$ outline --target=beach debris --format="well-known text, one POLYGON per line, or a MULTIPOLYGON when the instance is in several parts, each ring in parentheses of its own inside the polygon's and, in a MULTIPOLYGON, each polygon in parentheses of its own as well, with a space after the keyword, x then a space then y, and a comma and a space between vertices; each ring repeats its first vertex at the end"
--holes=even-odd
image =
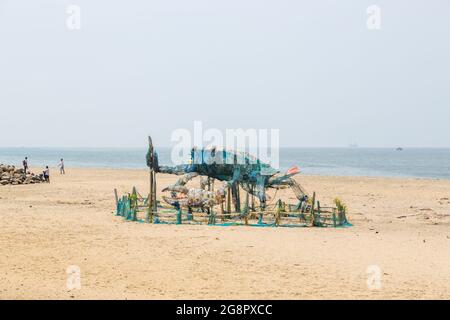
POLYGON ((25 170, 21 168, 17 170, 15 166, 11 165, 0 164, 0 185, 10 185, 33 184, 45 182, 43 174, 38 175, 30 172, 29 171, 25 172, 25 170))

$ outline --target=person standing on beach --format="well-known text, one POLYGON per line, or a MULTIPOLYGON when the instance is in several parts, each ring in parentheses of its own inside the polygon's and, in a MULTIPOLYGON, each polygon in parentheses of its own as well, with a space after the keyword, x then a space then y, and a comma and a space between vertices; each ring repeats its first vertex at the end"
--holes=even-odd
POLYGON ((46 182, 50 183, 50 179, 49 174, 50 176, 49 168, 47 165, 45 169, 43 172, 44 178, 46 182))
POLYGON ((26 173, 28 169, 28 159, 26 156, 25 158, 22 163, 23 163, 24 172, 26 173))
POLYGON ((60 174, 65 174, 65 172, 64 161, 62 157, 60 160, 60 164, 58 165, 60 168, 60 174))

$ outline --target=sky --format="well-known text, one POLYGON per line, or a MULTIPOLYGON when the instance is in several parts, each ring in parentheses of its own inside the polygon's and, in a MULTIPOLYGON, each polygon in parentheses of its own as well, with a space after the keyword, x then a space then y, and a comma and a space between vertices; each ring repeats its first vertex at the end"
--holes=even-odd
POLYGON ((204 128, 231 129, 279 129, 280 145, 286 147, 345 147, 354 143, 366 147, 450 147, 450 0, 351 0, 269 0, 131 0, 127 1, 85 0, 0 0, 0 147, 141 147, 146 145, 146 136, 151 135, 158 146, 171 146, 171 134, 178 129, 194 130, 194 121, 201 121, 204 128), (366 11, 371 4, 380 7, 380 29, 368 29, 367 20, 373 16, 366 11), (70 29, 67 23, 73 21, 73 12, 66 12, 71 4, 80 9, 80 29, 70 29))

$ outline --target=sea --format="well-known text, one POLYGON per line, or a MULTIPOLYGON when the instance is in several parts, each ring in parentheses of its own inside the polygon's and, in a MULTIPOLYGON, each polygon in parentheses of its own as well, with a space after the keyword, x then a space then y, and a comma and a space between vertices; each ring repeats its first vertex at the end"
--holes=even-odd
MULTIPOLYGON (((303 174, 312 175, 341 176, 397 177, 402 177, 444 179, 450 179, 450 149, 424 148, 406 148, 399 150, 392 148, 280 148, 279 153, 279 170, 283 171, 297 164, 303 174)), ((28 157, 30 167, 43 167, 47 165, 54 167, 58 164, 60 158, 64 158, 66 169, 70 171, 70 167, 93 168, 112 168, 141 169, 146 168, 146 149, 116 148, 0 148, 0 164, 13 164, 20 167, 24 156, 28 157)), ((160 164, 171 165, 171 149, 166 147, 157 149, 160 164)))

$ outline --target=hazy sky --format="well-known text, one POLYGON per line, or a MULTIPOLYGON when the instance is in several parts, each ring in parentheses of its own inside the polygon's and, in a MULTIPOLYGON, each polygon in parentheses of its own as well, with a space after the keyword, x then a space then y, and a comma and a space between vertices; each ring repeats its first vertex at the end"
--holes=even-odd
POLYGON ((127 1, 95 0, 0 0, 0 147, 21 146, 63 146, 72 147, 145 146, 147 134, 151 134, 158 145, 169 145, 172 131, 178 128, 193 129, 193 120, 202 120, 205 128, 279 128, 281 146, 347 146, 351 143, 372 147, 395 146, 450 147, 450 0, 397 0, 375 1, 356 0, 312 1, 286 0, 131 0, 127 1), (71 31, 66 27, 67 6, 73 4, 81 7, 81 30, 71 31), (368 6, 374 4, 381 8, 381 30, 369 30, 366 25, 368 6))

